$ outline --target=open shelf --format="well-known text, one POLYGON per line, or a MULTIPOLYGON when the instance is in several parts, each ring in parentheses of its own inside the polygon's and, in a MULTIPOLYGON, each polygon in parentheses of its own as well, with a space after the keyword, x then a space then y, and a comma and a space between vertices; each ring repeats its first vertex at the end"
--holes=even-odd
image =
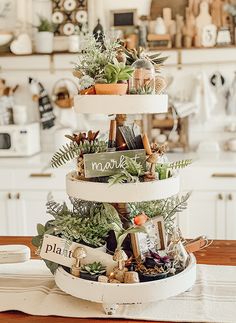
POLYGON ((103 283, 86 280, 73 276, 61 267, 58 268, 55 275, 55 280, 58 287, 65 292, 75 297, 99 303, 120 304, 136 304, 153 302, 169 298, 170 297, 175 296, 189 289, 194 285, 196 278, 196 261, 194 256, 190 255, 189 265, 180 273, 174 276, 149 282, 129 284, 115 284, 103 283))
POLYGON ((125 203, 156 200, 165 199, 179 193, 180 184, 179 181, 179 175, 174 176, 170 178, 163 180, 159 180, 147 182, 130 183, 118 184, 111 185, 107 183, 103 183, 86 181, 76 179, 76 172, 72 172, 66 175, 66 190, 68 195, 72 197, 77 198, 84 200, 91 201, 113 203, 121 202, 125 203))
POLYGON ((85 114, 145 114, 166 113, 168 110, 168 95, 78 95, 74 97, 74 108, 75 112, 85 114))

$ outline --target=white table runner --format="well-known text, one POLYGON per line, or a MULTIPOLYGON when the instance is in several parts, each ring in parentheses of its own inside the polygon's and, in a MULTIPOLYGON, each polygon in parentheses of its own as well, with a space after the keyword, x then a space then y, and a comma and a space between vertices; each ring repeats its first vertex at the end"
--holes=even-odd
MULTIPOLYGON (((161 302, 141 305, 124 305, 120 306, 116 314, 111 318, 118 318, 155 321, 198 322, 231 323, 236 323, 236 267, 226 266, 218 266, 198 265, 197 274, 197 281, 192 291, 184 293, 176 297, 161 302)), ((27 262, 19 264, 8 264, 0 265, 0 311, 13 310, 18 310, 29 314, 38 315, 54 315, 72 317, 81 317, 106 318, 101 305, 78 299, 64 293, 57 288, 52 276, 42 261, 38 260, 31 260, 27 262)))

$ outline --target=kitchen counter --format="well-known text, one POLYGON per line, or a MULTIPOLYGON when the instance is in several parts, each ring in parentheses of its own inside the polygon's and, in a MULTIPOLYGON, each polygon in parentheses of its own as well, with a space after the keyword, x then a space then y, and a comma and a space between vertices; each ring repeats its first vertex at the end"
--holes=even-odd
MULTIPOLYGON (((167 153, 168 158, 171 162, 183 159, 193 159, 193 166, 236 166, 236 153, 232 152, 207 153, 202 153, 191 152, 187 153, 167 153)), ((40 168, 45 169, 50 168, 50 161, 53 153, 48 152, 46 153, 40 153, 36 155, 29 157, 0 157, 0 168, 30 168, 40 168)), ((63 167, 69 168, 73 168, 73 162, 67 164, 63 167)))

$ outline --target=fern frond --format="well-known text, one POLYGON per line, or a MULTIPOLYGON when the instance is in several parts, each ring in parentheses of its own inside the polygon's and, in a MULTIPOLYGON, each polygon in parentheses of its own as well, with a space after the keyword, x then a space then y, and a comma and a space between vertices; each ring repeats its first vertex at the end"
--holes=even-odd
POLYGON ((140 176, 144 175, 144 170, 142 165, 131 158, 129 157, 125 157, 125 164, 126 162, 125 169, 126 171, 133 176, 140 176))
POLYGON ((108 181, 109 184, 111 185, 125 183, 127 179, 127 177, 123 172, 121 173, 115 174, 111 176, 110 177, 108 181))
POLYGON ((55 168, 59 167, 76 157, 80 155, 81 151, 81 150, 77 143, 73 142, 69 143, 71 144, 67 144, 60 148, 59 151, 54 154, 51 161, 51 166, 55 168))
POLYGON ((185 168, 186 167, 192 163, 193 162, 192 159, 185 159, 187 160, 182 160, 170 163, 169 165, 168 163, 168 168, 173 169, 185 168))

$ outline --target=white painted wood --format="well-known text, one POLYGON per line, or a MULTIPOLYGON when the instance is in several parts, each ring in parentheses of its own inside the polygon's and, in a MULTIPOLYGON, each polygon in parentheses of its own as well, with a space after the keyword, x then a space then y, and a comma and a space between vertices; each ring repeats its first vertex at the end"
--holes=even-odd
POLYGON ((195 258, 192 254, 190 257, 190 262, 188 266, 184 271, 177 275, 160 280, 145 283, 125 284, 114 284, 94 282, 75 277, 68 273, 61 267, 58 268, 55 275, 55 282, 60 289, 69 294, 76 297, 94 302, 114 304, 135 304, 153 302, 165 299, 179 294, 189 289, 194 285, 196 278, 196 262, 195 258))
POLYGON ((107 183, 92 182, 86 181, 76 180, 76 172, 72 172, 66 175, 66 191, 69 196, 85 200, 92 201, 115 203, 116 202, 121 202, 125 203, 132 202, 148 201, 155 200, 164 199, 172 196, 178 194, 179 190, 179 176, 174 176, 165 180, 160 180, 149 182, 132 183, 118 184, 111 185, 107 183))
POLYGON ((215 222, 215 230, 216 230, 214 238, 221 239, 226 239, 226 194, 225 194, 221 192, 216 194, 216 199, 215 222))
POLYGON ((78 60, 78 54, 54 54, 53 57, 53 65, 54 69, 58 70, 62 70, 66 69, 67 70, 71 70, 71 73, 74 66, 74 62, 75 64, 78 60))
MULTIPOLYGON (((15 218, 19 220, 18 224, 17 233, 16 235, 22 235, 33 236, 37 234, 36 228, 38 223, 45 224, 49 220, 53 218, 46 212, 46 205, 48 194, 52 194, 54 198, 57 202, 61 203, 67 199, 65 191, 50 191, 46 189, 43 191, 23 191, 19 192, 19 199, 15 199, 14 202, 16 205, 15 218), (25 218, 25 225, 22 223, 25 218)), ((14 224, 11 225, 14 227, 14 224)))
POLYGON ((236 174, 236 169, 235 164, 230 164, 222 166, 214 166, 213 162, 208 165, 196 166, 192 166, 188 167, 181 172, 181 187, 185 190, 190 190, 211 191, 215 191, 219 192, 229 190, 233 191, 236 190, 236 177, 227 177, 231 174, 236 174), (213 177, 214 174, 225 174, 225 177, 213 177))
MULTIPOLYGON (((205 235, 209 238, 213 239, 217 239, 217 202, 218 194, 217 192, 199 191, 193 191, 189 199, 188 204, 187 210, 179 214, 179 220, 180 228, 184 237, 189 238, 195 238, 201 235, 205 235)), ((224 217, 224 213, 220 215, 224 217)))
POLYGON ((221 64, 229 63, 233 63, 235 62, 236 52, 236 48, 227 48, 227 53, 225 48, 215 48, 213 49, 198 49, 182 50, 182 63, 183 65, 188 64, 208 64, 223 63, 221 64))
POLYGON ((18 169, 14 171, 14 190, 46 190, 44 191, 51 190, 65 190, 65 176, 68 170, 64 168, 59 169, 55 169, 49 168, 43 172, 40 168, 33 169, 32 167, 28 169, 18 169), (44 173, 49 177, 43 177, 44 173))
POLYGON ((6 191, 0 191, 0 235, 2 236, 7 234, 7 196, 8 192, 6 191))
POLYGON ((4 190, 4 191, 8 189, 13 189, 14 185, 14 172, 4 167, 0 169, 0 190, 4 190))
POLYGON ((226 211, 225 215, 226 229, 226 239, 233 240, 235 240, 236 238, 236 192, 227 192, 226 195, 226 211))
POLYGON ((23 72, 31 70, 49 70, 50 68, 50 56, 48 55, 28 55, 24 56, 20 56, 8 57, 9 56, 4 57, 0 57, 0 64, 2 72, 6 71, 10 71, 12 70, 17 71, 21 71, 23 72))
POLYGON ((74 108, 75 112, 85 114, 136 114, 163 113, 167 112, 168 108, 168 95, 125 95, 121 96, 117 95, 78 95, 74 97, 74 108))

